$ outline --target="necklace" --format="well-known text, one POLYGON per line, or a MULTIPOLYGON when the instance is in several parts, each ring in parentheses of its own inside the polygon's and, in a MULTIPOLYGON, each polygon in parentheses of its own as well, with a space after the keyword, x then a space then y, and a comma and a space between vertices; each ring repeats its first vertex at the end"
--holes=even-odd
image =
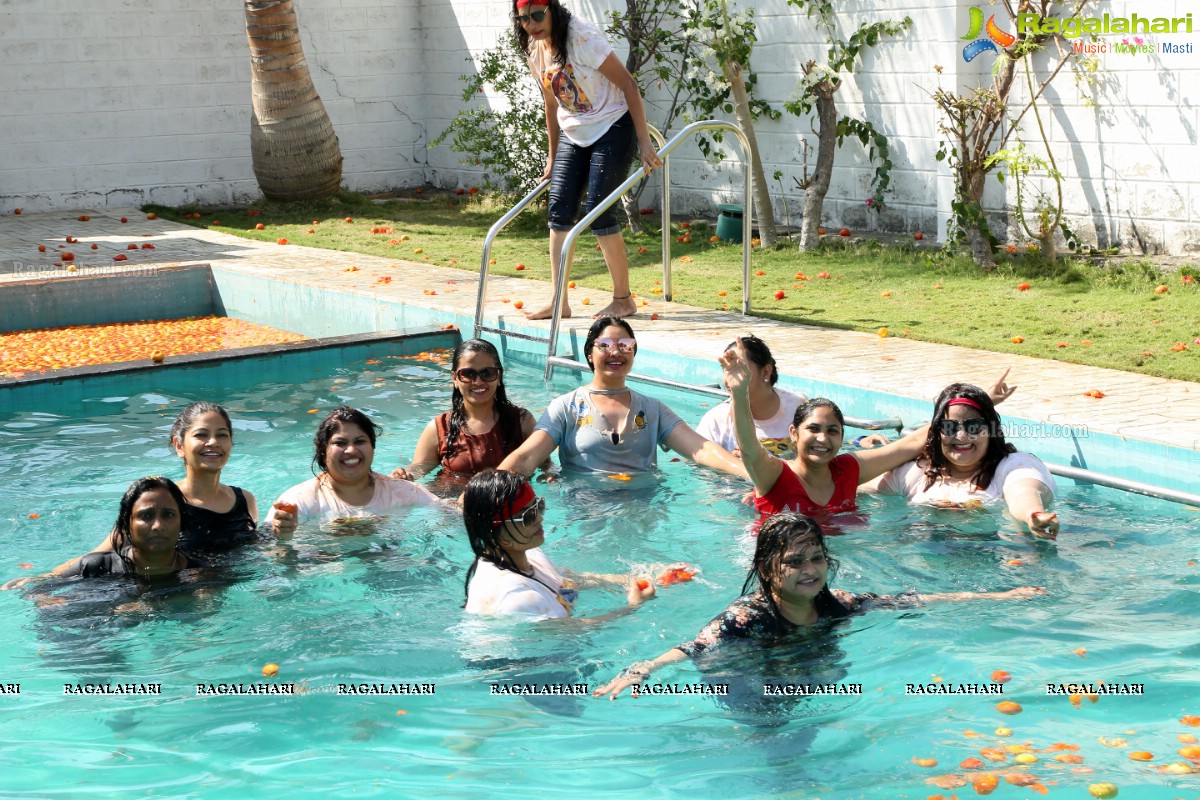
POLYGON ((587 391, 591 394, 603 395, 608 396, 622 394, 630 392, 629 388, 613 389, 597 389, 588 387, 587 391))

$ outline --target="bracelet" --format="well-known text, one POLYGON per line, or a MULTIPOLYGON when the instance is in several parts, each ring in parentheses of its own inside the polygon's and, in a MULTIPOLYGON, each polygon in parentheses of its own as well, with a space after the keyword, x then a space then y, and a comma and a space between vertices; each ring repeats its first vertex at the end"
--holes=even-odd
POLYGON ((621 678, 639 677, 643 679, 649 677, 649 671, 641 669, 636 669, 632 666, 626 668, 619 673, 618 677, 621 678))

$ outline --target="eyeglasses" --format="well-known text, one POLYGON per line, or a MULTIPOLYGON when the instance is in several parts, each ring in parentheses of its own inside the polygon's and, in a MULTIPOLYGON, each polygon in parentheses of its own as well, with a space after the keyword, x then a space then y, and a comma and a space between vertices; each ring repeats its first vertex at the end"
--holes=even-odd
POLYGON ((941 423, 941 432, 945 437, 952 438, 956 436, 959 430, 965 430, 968 436, 974 437, 978 436, 986 431, 988 427, 987 421, 982 418, 973 418, 960 422, 950 419, 944 419, 941 423))
POLYGON ((536 11, 529 14, 518 14, 516 17, 519 23, 524 24, 528 23, 531 20, 536 23, 541 23, 545 18, 549 10, 543 10, 541 11, 536 11))
POLYGON ((519 517, 511 518, 502 521, 507 521, 518 522, 527 527, 531 526, 537 519, 543 516, 546 508, 546 502, 545 498, 538 498, 536 502, 531 505, 524 510, 519 517))
POLYGON ((469 383, 477 379, 490 383, 499 379, 503 369, 499 367, 488 367, 478 370, 471 368, 461 368, 453 374, 461 381, 469 383))
POLYGON ((623 338, 616 340, 606 337, 604 338, 599 338, 594 341, 594 346, 603 352, 608 353, 615 347, 620 351, 626 353, 631 353, 635 351, 636 347, 636 340, 632 338, 623 338))

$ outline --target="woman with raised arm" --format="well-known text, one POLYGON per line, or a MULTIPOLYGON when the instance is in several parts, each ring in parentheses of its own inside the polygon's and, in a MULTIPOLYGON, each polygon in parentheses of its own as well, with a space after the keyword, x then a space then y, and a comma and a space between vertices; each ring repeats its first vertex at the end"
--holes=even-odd
POLYGON ((622 475, 651 470, 656 466, 658 447, 668 448, 699 464, 743 477, 747 474, 740 461, 723 448, 699 435, 659 400, 642 395, 627 386, 626 380, 633 367, 638 345, 628 321, 610 316, 594 321, 584 343, 584 356, 594 376, 589 384, 552 401, 523 445, 503 461, 500 468, 530 476, 555 450, 559 451, 561 465, 566 469, 622 475))
MULTIPOLYGON (((635 143, 646 173, 663 165, 651 141, 639 87, 598 27, 573 15, 556 0, 513 0, 512 13, 515 37, 542 92, 549 145, 543 180, 550 180, 548 211, 552 286, 562 270, 571 271, 570 255, 566 264, 560 263, 562 247, 577 219, 581 197, 585 197, 585 213, 592 211, 627 178, 635 143)), ((619 317, 635 315, 637 307, 631 296, 628 262, 620 224, 611 208, 597 218, 591 225, 613 281, 613 301, 595 317, 619 317)), ((553 315, 553 303, 526 313, 529 319, 547 319, 553 315)), ((562 299, 562 317, 571 317, 565 289, 562 299)))
POLYGON ((613 700, 628 686, 645 683, 658 667, 692 658, 725 642, 750 639, 769 645, 783 643, 789 634, 808 629, 820 622, 876 608, 911 608, 933 602, 1023 599, 1046 593, 1039 587, 1021 587, 1004 592, 924 594, 909 591, 893 596, 830 590, 827 580, 836 574, 837 562, 830 556, 822 530, 814 520, 797 513, 779 513, 764 522, 758 534, 753 563, 742 589, 743 595, 705 626, 694 640, 674 647, 652 660, 634 663, 592 694, 597 697, 608 696, 613 700))
POLYGON ((1003 504, 1014 518, 1038 538, 1055 539, 1059 531, 1058 514, 1048 510, 1054 499, 1056 484, 1045 465, 1032 454, 1019 452, 1005 440, 1001 419, 989 394, 973 384, 954 383, 944 389, 935 402, 934 415, 917 459, 895 468, 880 478, 877 489, 882 493, 903 495, 912 503, 961 508, 1003 504))
POLYGON ((844 433, 844 418, 836 404, 826 398, 816 398, 798 405, 789 432, 797 456, 789 460, 778 459, 763 446, 756 435, 749 397, 753 370, 740 338, 736 347, 725 352, 720 359, 725 372, 725 382, 731 393, 733 421, 742 460, 755 489, 755 504, 763 518, 786 510, 821 516, 857 510, 856 497, 858 486, 916 457, 925 438, 921 430, 877 449, 840 454, 844 433))

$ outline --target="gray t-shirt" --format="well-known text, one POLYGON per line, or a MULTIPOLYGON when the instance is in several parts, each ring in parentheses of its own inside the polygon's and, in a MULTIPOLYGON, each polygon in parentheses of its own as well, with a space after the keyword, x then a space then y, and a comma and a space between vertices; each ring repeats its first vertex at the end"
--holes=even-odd
POLYGON ((630 390, 631 406, 625 430, 617 432, 615 444, 612 430, 591 402, 591 391, 584 387, 552 400, 534 429, 546 432, 558 447, 560 463, 564 468, 587 471, 615 473, 645 472, 656 467, 656 445, 665 448, 668 436, 683 420, 659 401, 630 390))

